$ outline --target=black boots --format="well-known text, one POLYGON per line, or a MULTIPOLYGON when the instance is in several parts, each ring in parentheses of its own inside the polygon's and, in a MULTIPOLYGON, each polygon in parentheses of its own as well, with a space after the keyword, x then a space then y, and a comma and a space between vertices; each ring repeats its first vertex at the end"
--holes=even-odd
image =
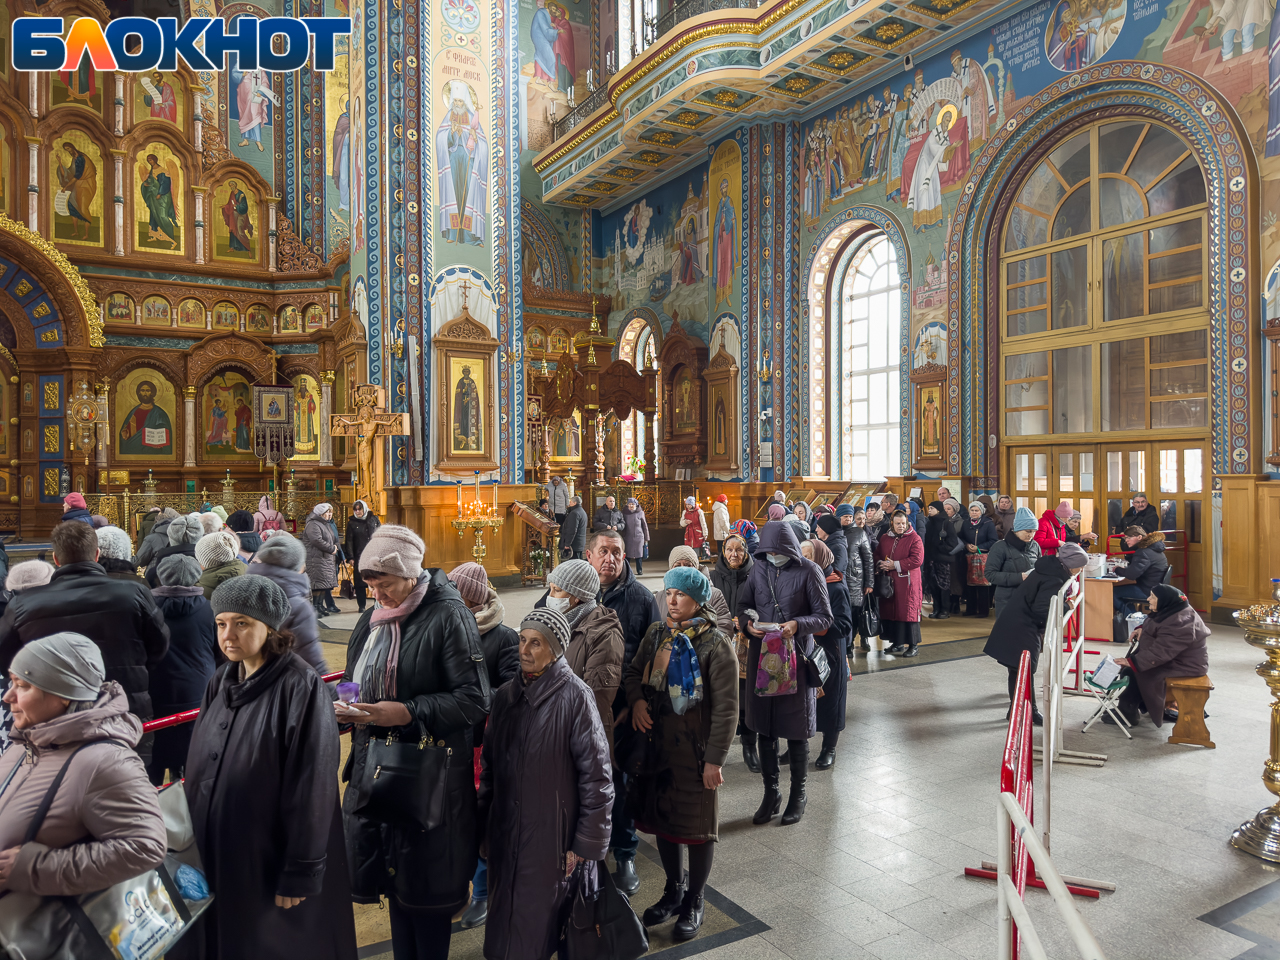
POLYGON ((685 893, 679 912, 679 918, 673 929, 673 940, 680 942, 691 940, 697 935, 704 918, 704 897, 700 894, 696 895, 691 891, 685 893))
POLYGON ((824 734, 821 748, 819 756, 815 763, 815 768, 819 770, 825 770, 829 769, 834 765, 837 739, 837 735, 830 735, 824 734))
POLYGON ((749 740, 744 736, 742 739, 742 749, 744 762, 750 772, 757 774, 761 772, 760 760, 755 739, 749 740))
POLYGON ((786 809, 781 819, 781 825, 788 825, 796 823, 802 818, 807 803, 806 786, 809 749, 807 741, 797 741, 790 744, 790 767, 791 777, 789 797, 786 809))
POLYGON ((776 739, 761 737, 758 743, 760 766, 764 783, 765 791, 763 800, 753 819, 753 824, 760 825, 768 822, 777 815, 781 807, 781 796, 779 788, 779 776, 778 743, 776 739))
POLYGON ((460 923, 462 929, 471 929, 484 924, 487 919, 487 899, 485 900, 472 900, 462 916, 460 923))
MULTIPOLYGON (((675 884, 668 878, 662 898, 655 904, 644 911, 642 921, 645 927, 657 926, 669 920, 682 910, 686 897, 686 889, 688 878, 687 871, 679 884, 675 884)), ((698 924, 702 920, 701 897, 699 897, 698 924)))
POLYGON ((622 859, 617 861, 617 868, 614 873, 614 880, 617 888, 629 897, 634 895, 640 886, 640 881, 638 877, 633 859, 622 859))

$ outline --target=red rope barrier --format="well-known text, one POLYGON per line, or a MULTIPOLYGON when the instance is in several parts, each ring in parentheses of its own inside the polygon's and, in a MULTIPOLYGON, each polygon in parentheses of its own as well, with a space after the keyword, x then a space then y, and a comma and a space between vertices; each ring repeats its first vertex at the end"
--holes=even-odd
MULTIPOLYGON (((199 709, 194 709, 144 722, 143 727, 144 732, 160 730, 194 721, 199 713, 199 709)), ((340 680, 344 674, 341 670, 322 676, 326 683, 340 680)))

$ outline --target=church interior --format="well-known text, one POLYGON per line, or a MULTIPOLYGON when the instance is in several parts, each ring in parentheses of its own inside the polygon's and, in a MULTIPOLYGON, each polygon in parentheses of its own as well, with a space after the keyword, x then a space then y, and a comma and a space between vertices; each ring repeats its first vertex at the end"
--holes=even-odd
MULTIPOLYGON (((1056 765, 1053 854, 1063 874, 1104 875, 1116 888, 1077 906, 1109 957, 1280 958, 1278 855, 1259 860, 1226 841, 1279 788, 1256 779, 1268 749, 1269 695, 1235 612, 1273 603, 1280 558, 1280 27, 1272 4, 1189 0, 447 0, 0 0, 0 530, 12 559, 42 556, 69 493, 134 537, 151 508, 255 510, 266 495, 298 534, 315 504, 330 502, 343 529, 356 501, 423 538, 430 567, 479 560, 513 612, 531 608, 560 557, 555 512, 543 503, 556 476, 592 515, 607 497, 636 498, 648 517, 654 568, 682 541, 686 498, 765 528, 773 499, 834 507, 889 495, 928 504, 941 486, 962 504, 1006 496, 1038 518, 1067 502, 1096 554, 1122 554, 1121 519, 1140 496, 1156 510, 1175 584, 1210 628, 1213 750, 1099 725, 1080 734, 1094 700, 1067 697, 1067 746, 1109 753, 1106 766, 1056 765), (17 72, 9 59, 13 18, 32 16, 350 17, 334 70, 96 71, 17 72)), ((1004 733, 1004 674, 980 654, 992 620, 925 624, 920 662, 860 653, 851 666, 848 745, 834 776, 811 788, 814 814, 782 841, 744 829, 757 793, 740 761, 727 767, 720 850, 713 925, 691 945, 654 940, 650 952, 747 958, 996 957, 996 888, 961 874, 996 852, 991 826, 1004 733)), ((1026 894, 1049 956, 1076 956, 1068 929, 1044 891, 1026 894)), ((384 918, 357 906, 362 956, 391 956, 384 918)), ((346 601, 323 633, 340 668, 355 609, 346 601)), ((477 930, 455 936, 454 956, 481 957, 477 930)), ((655 853, 644 865, 645 894, 662 886, 655 853)))

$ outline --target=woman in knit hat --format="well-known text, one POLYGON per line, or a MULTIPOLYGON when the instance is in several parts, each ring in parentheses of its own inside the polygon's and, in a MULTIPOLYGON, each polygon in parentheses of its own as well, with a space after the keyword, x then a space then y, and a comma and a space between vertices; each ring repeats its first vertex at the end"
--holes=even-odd
MULTIPOLYGON (((212 609, 199 583, 202 571, 200 563, 190 557, 175 555, 160 561, 157 572, 161 585, 150 592, 169 629, 170 643, 165 658, 148 668, 148 686, 155 716, 162 717, 198 708, 219 661, 216 626, 212 609)), ((192 724, 186 723, 156 731, 152 757, 147 767, 152 784, 164 784, 166 769, 172 773, 171 779, 180 779, 183 775, 193 729, 192 724)))
POLYGON ((708 537, 708 532, 705 515, 694 497, 690 496, 685 499, 684 509, 680 521, 680 525, 684 530, 684 543, 695 550, 700 552, 708 537))
POLYGON ((658 926, 678 916, 672 935, 678 943, 696 937, 704 917, 704 890, 712 868, 714 843, 718 838, 718 787, 724 782, 721 769, 727 758, 738 721, 738 660, 731 640, 716 628, 708 603, 712 589, 710 581, 694 567, 672 567, 665 576, 666 616, 649 630, 626 674, 626 695, 634 730, 648 735, 652 751, 628 791, 628 805, 640 831, 654 834, 667 881, 662 898, 642 914, 645 927, 658 926), (687 875, 682 860, 685 847, 688 851, 687 875))
POLYGON ((206 599, 211 599, 214 590, 227 580, 244 574, 247 569, 246 564, 238 558, 238 540, 235 534, 228 530, 220 529, 201 538, 195 549, 195 558, 203 569, 199 582, 206 599))
POLYGON ((1030 573, 1041 554, 1039 545, 1033 539, 1038 526, 1032 511, 1025 507, 1018 507, 1011 523, 1011 528, 1004 538, 991 547, 985 566, 985 576, 994 589, 994 602, 995 613, 998 618, 1017 588, 1030 573))
POLYGON ((1063 544, 1068 543, 1066 521, 1070 519, 1074 509, 1070 501, 1062 500, 1055 510, 1046 510, 1041 516, 1037 532, 1034 539, 1040 547, 1043 556, 1054 556, 1063 544))
MULTIPOLYGON (((755 563, 745 539, 737 533, 732 533, 721 545, 720 553, 710 577, 713 589, 722 592, 727 611, 736 610, 738 592, 743 588, 755 563)), ((744 762, 752 773, 760 774, 760 764, 757 749, 757 734, 746 725, 745 714, 748 641, 738 617, 731 617, 732 632, 728 634, 734 644, 739 666, 739 715, 736 733, 741 742, 744 762)))
POLYGON ((290 603, 291 613, 283 625, 294 637, 293 650, 323 676, 328 670, 319 636, 319 625, 308 578, 305 572, 306 551, 301 542, 285 531, 266 531, 272 536, 258 549, 246 572, 270 579, 283 590, 290 603))
POLYGON ((0 783, 5 784, 0 814, 0 886, 9 891, 46 896, 71 896, 98 891, 155 868, 164 860, 167 836, 157 797, 135 748, 142 736, 141 722, 129 712, 128 696, 118 682, 106 682, 102 654, 94 643, 80 634, 63 632, 29 642, 15 655, 9 669, 10 686, 2 699, 13 715, 12 748, 0 755, 0 783), (34 813, 63 769, 66 774, 32 842, 25 841, 34 813))
MULTIPOLYGON (((165 528, 168 540, 168 545, 156 551, 146 569, 145 578, 148 584, 153 588, 159 584, 156 572, 158 561, 168 556, 179 554, 195 558, 195 546, 205 533, 197 514, 174 517, 165 528)), ((163 524, 157 524, 158 529, 163 524)))
POLYGON ((329 613, 338 613, 339 609, 333 600, 331 592, 338 584, 336 572, 337 556, 340 550, 337 534, 330 524, 332 517, 332 506, 327 503, 319 503, 307 518, 301 539, 306 549, 306 572, 310 581, 317 616, 322 617, 329 613))
MULTIPOLYGON (((520 625, 520 676, 497 691, 485 736, 479 794, 479 816, 489 871, 489 906, 484 945, 484 956, 526 960, 543 960, 553 955, 563 932, 563 908, 580 882, 596 886, 595 871, 609 849, 614 793, 607 742, 592 690, 571 671, 563 653, 571 646, 569 622, 553 609, 535 608, 520 625)), ((437 943, 418 953, 394 953, 409 960, 425 956, 445 956, 437 943)))
POLYGON ((643 562, 650 539, 650 535, 646 515, 637 498, 631 497, 627 501, 622 512, 623 518, 623 538, 626 557, 634 560, 636 575, 643 574, 643 562))
POLYGON ((291 610, 287 597, 273 581, 248 573, 225 581, 214 591, 210 604, 216 618, 218 643, 227 660, 209 684, 192 735, 184 784, 196 840, 216 899, 190 937, 202 935, 206 956, 223 960, 244 957, 355 960, 356 946, 346 854, 338 811, 337 785, 339 742, 331 695, 319 675, 291 650, 292 638, 282 627, 291 610))
POLYGON ((356 813, 360 790, 377 772, 365 766, 369 740, 394 734, 413 743, 428 735, 458 757, 469 755, 471 729, 489 713, 490 690, 476 622, 457 589, 442 569, 423 570, 424 542, 407 527, 385 523, 376 530, 360 555, 359 569, 377 605, 366 610, 349 637, 344 680, 359 683, 358 700, 349 711, 340 701, 332 706, 342 724, 353 724, 350 777, 343 799, 344 823, 353 858, 352 896, 357 903, 375 903, 386 896, 391 920, 393 954, 398 960, 446 952, 453 916, 466 905, 478 851, 474 779, 469 765, 457 763, 445 786, 446 822, 431 831, 375 821, 356 813))
POLYGON ((612 705, 621 682, 625 641, 620 619, 615 611, 597 602, 600 586, 599 575, 587 560, 569 560, 558 565, 548 576, 549 594, 546 601, 547 607, 565 616, 571 627, 572 635, 566 656, 571 670, 593 690, 611 751, 614 743, 612 705))
MULTIPOLYGON (((713 613, 716 626, 728 637, 732 637, 734 633, 733 619, 730 607, 722 591, 714 585, 707 606, 713 613)), ((710 570, 700 565, 698 555, 692 548, 685 545, 676 545, 669 554, 669 570, 681 567, 697 569, 705 576, 710 577, 710 570)), ((660 617, 666 617, 666 587, 653 592, 660 617)))

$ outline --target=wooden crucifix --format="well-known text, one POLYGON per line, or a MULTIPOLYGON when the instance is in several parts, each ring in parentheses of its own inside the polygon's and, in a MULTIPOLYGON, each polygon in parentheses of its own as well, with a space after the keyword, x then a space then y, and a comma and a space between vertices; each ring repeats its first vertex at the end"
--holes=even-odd
POLYGON ((330 415, 330 435, 357 438, 357 461, 356 498, 364 501, 374 513, 385 514, 381 497, 383 484, 378 480, 385 477, 385 466, 377 461, 378 441, 390 436, 401 436, 410 434, 409 413, 393 413, 385 410, 385 388, 370 384, 360 384, 354 390, 355 412, 330 415))

